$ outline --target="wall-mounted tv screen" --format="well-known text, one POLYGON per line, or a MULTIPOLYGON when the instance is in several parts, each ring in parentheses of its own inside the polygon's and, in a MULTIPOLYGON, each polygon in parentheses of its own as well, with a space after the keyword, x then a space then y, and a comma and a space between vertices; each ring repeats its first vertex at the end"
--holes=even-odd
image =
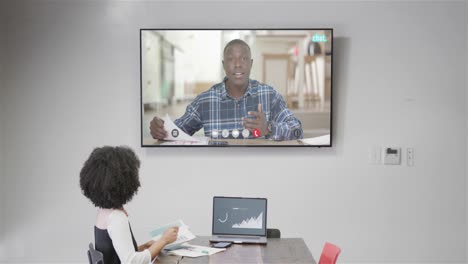
POLYGON ((305 29, 140 29, 141 143, 142 147, 197 146, 223 147, 232 146, 269 146, 330 147, 332 130, 332 93, 333 29, 305 29))

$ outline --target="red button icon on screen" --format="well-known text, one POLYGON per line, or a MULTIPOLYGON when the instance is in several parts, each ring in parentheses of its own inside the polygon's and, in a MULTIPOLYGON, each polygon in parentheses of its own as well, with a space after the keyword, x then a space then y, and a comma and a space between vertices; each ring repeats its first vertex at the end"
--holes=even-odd
POLYGON ((253 135, 256 139, 257 138, 261 136, 260 130, 256 129, 254 129, 253 131, 253 135))

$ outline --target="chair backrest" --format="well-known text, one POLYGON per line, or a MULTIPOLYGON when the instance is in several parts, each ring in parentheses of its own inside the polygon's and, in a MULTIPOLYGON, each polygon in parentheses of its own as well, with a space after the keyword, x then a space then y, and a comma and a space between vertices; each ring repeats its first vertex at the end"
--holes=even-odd
POLYGON ((341 249, 335 245, 330 243, 326 242, 323 249, 322 253, 320 257, 319 264, 335 264, 339 255, 341 251, 341 249))
POLYGON ((281 238, 281 233, 279 229, 272 229, 268 228, 267 231, 267 238, 281 238))
POLYGON ((95 250, 94 247, 93 243, 89 243, 89 248, 87 252, 89 261, 90 264, 104 264, 104 258, 102 252, 95 250))

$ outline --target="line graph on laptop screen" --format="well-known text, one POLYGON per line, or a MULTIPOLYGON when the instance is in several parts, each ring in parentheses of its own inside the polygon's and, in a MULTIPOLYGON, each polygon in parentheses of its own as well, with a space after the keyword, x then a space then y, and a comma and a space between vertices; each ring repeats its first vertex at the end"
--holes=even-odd
POLYGON ((259 199, 254 199, 218 198, 214 204, 214 208, 213 229, 214 233, 223 234, 233 234, 256 235, 264 235, 265 233, 266 204, 265 200, 259 199))
MULTIPOLYGON (((263 216, 263 212, 262 212, 257 216, 259 217, 251 217, 242 221, 241 223, 236 223, 232 225, 232 228, 247 228, 262 229, 263 227, 263 222, 262 224, 263 216)), ((235 207, 234 210, 236 209, 235 207)))

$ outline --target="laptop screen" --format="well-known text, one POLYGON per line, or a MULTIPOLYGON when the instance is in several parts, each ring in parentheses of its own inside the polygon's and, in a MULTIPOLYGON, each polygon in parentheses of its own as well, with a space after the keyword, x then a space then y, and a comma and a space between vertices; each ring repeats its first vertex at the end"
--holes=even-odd
POLYGON ((212 233, 216 235, 220 234, 229 235, 245 235, 266 236, 267 202, 267 198, 250 198, 228 197, 213 197, 213 206, 212 233))

